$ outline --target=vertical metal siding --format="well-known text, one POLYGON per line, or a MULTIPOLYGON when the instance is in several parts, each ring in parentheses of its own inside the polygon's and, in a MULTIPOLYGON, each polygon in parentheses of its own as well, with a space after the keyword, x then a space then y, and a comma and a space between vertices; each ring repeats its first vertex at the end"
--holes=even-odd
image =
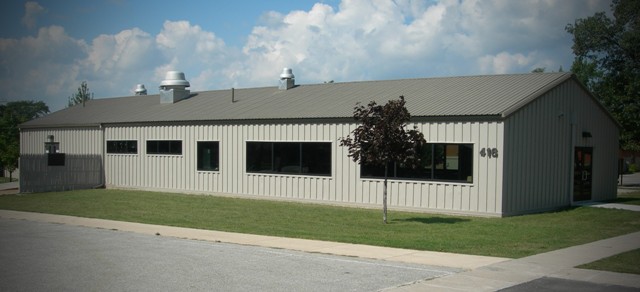
POLYGON ((505 122, 505 163, 503 176, 503 202, 505 215, 517 214, 560 207, 570 205, 572 200, 571 187, 573 180, 573 154, 572 139, 577 142, 574 146, 594 146, 594 160, 593 187, 594 199, 610 198, 615 197, 616 172, 617 128, 601 109, 572 79, 556 87, 507 118, 505 122), (587 129, 593 133, 593 138, 583 139, 581 133, 583 129, 587 129), (572 126, 575 122, 575 137, 572 137, 572 126))
POLYGON ((104 174, 102 156, 102 131, 96 127, 83 127, 81 128, 22 129, 20 135, 20 168, 21 172, 20 187, 20 192, 35 192, 56 191, 89 188, 103 184, 104 174), (59 142, 59 151, 66 154, 64 166, 48 166, 44 147, 48 135, 54 135, 54 142, 59 142))
MULTIPOLYGON (((137 140, 139 153, 135 154, 106 154, 107 185, 126 188, 191 191, 200 193, 215 192, 293 199, 362 204, 382 204, 382 179, 361 179, 359 166, 347 157, 348 149, 339 146, 338 138, 347 136, 357 126, 352 123, 334 124, 273 124, 138 126, 110 126, 105 129, 106 140, 137 140), (304 176, 277 174, 245 173, 246 141, 320 141, 332 143, 332 176, 304 176), (220 141, 220 171, 196 171, 197 141, 220 141), (146 140, 153 139, 183 140, 183 155, 146 155, 146 140)), ((429 143, 470 143, 474 145, 474 172, 473 183, 454 183, 430 181, 389 180, 390 206, 432 210, 452 211, 466 213, 501 214, 500 179, 502 155, 495 159, 480 158, 478 154, 481 147, 502 148, 502 122, 441 122, 416 124, 429 143)))
POLYGON ((561 85, 527 105, 511 116, 505 122, 505 148, 504 196, 505 214, 516 214, 531 211, 547 209, 569 204, 568 185, 570 181, 567 175, 572 153, 570 140, 571 136, 571 119, 572 103, 568 97, 573 94, 566 86, 561 85))
POLYGON ((593 147, 592 200, 597 201, 617 198, 617 184, 619 140, 619 129, 594 100, 586 96, 582 88, 572 83, 566 85, 576 93, 573 99, 575 112, 574 113, 576 122, 575 141, 576 147, 593 147), (582 138, 583 131, 591 132, 592 138, 582 138))

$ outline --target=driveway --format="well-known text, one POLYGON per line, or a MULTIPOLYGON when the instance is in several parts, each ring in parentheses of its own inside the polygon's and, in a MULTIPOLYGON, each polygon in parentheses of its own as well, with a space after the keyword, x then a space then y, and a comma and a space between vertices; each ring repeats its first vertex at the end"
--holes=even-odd
POLYGON ((628 174, 623 175, 620 177, 619 175, 619 184, 624 187, 640 187, 640 172, 636 172, 638 173, 628 174))
POLYGON ((308 253, 267 248, 172 238, 104 229, 0 218, 0 291, 125 291, 174 291, 178 290, 213 291, 371 291, 400 286, 420 280, 458 273, 456 269, 308 253))

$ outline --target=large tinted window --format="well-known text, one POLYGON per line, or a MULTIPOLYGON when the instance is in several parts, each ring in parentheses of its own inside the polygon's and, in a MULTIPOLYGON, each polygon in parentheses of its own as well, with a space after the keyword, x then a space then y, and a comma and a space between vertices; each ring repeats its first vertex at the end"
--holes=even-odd
POLYGON ((178 140, 147 140, 147 154, 161 154, 182 155, 182 141, 178 140))
MULTIPOLYGON (((466 182, 473 182, 473 144, 428 144, 420 150, 421 160, 422 163, 416 168, 412 168, 401 164, 391 163, 388 167, 388 177, 396 179, 412 179, 435 180, 466 182)), ((384 167, 379 165, 370 165, 365 162, 361 168, 361 177, 384 178, 384 167)))
POLYGON ((331 175, 331 143, 317 142, 309 142, 307 143, 301 143, 302 158, 301 165, 301 169, 302 173, 314 174, 323 175, 331 175))
POLYGON ((247 172, 273 172, 273 143, 267 142, 247 142, 247 172))
POLYGON ((137 154, 137 141, 135 140, 111 140, 106 142, 107 144, 107 153, 130 154, 137 154))
POLYGON ((325 175, 331 175, 331 143, 325 142, 247 142, 247 172, 264 172, 294 174, 325 175))
POLYGON ((219 142, 215 141, 201 141, 197 143, 197 169, 203 171, 219 171, 219 142))

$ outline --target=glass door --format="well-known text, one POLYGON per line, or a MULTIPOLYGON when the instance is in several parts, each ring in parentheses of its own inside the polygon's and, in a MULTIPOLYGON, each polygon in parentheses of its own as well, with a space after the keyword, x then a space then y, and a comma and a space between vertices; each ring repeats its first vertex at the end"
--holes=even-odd
POLYGON ((574 186, 573 201, 578 201, 591 200, 592 190, 592 171, 593 149, 592 147, 575 147, 574 168, 574 186))

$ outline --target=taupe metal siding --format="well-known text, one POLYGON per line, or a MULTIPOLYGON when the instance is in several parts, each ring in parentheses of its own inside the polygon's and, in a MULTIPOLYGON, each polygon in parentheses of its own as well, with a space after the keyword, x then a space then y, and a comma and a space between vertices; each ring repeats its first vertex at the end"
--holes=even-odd
POLYGON ((335 143, 335 139, 331 137, 333 125, 262 124, 264 125, 187 125, 108 127, 106 131, 106 140, 138 140, 138 154, 106 154, 107 185, 119 187, 164 190, 180 190, 196 192, 212 192, 295 198, 304 198, 304 196, 315 196, 321 199, 328 199, 331 190, 330 183, 333 177, 280 175, 274 174, 257 174, 245 173, 246 141, 319 141, 335 143), (220 149, 220 171, 197 171, 197 141, 218 141, 220 149), (182 155, 146 155, 146 140, 181 140, 183 147, 182 155), (311 190, 308 194, 304 190, 311 190))
MULTIPOLYGON (((320 123, 288 124, 274 124, 139 126, 106 127, 106 140, 137 140, 139 154, 106 154, 106 169, 107 185, 113 187, 161 190, 175 190, 200 193, 222 193, 329 202, 380 205, 382 198, 382 179, 360 179, 360 167, 347 157, 347 148, 339 146, 338 139, 347 136, 356 126, 352 123, 324 124, 320 123), (255 173, 246 173, 246 141, 319 141, 332 143, 332 176, 308 176, 255 173), (220 171, 196 171, 197 141, 220 141, 220 171), (146 141, 151 139, 183 140, 183 155, 146 155, 146 141)), ((427 140, 433 143, 472 143, 474 147, 474 183, 458 183, 426 181, 389 180, 390 205, 396 207, 446 211, 475 214, 500 214, 502 203, 500 196, 501 156, 496 159, 481 159, 477 153, 481 147, 502 148, 502 122, 443 122, 418 124, 419 129, 424 132, 427 140)))
POLYGON ((594 146, 594 152, 594 199, 615 196, 616 189, 615 168, 618 128, 589 95, 576 83, 571 80, 561 84, 522 108, 506 119, 505 126, 504 177, 503 181, 504 195, 503 199, 505 216, 566 206, 572 203, 573 164, 574 146, 594 146), (593 138, 584 139, 580 136, 584 128, 593 133, 593 138))
POLYGON ((55 191, 89 188, 101 185, 104 177, 102 157, 102 131, 96 127, 82 127, 84 128, 44 129, 22 129, 20 141, 20 167, 21 171, 20 192, 32 192, 55 191), (54 142, 59 142, 59 151, 66 154, 64 166, 48 166, 44 146, 48 135, 54 135, 54 142))
MULTIPOLYGON (((481 148, 496 148, 501 151, 503 143, 503 126, 501 122, 438 122, 434 123, 421 123, 417 125, 419 130, 423 133, 428 143, 469 143, 474 145, 473 172, 473 183, 461 183, 437 181, 419 181, 389 180, 390 204, 394 206, 413 208, 424 210, 466 213, 471 214, 498 215, 502 212, 502 187, 500 183, 502 170, 502 154, 495 158, 482 157, 478 154, 481 148)), ((383 185, 383 180, 363 179, 359 191, 363 191, 363 198, 373 197, 376 204, 381 204, 383 185)), ((359 178, 359 167, 355 168, 359 178)))
POLYGON ((600 107, 597 103, 586 94, 581 87, 574 83, 568 83, 569 90, 575 93, 572 97, 575 119, 574 143, 576 147, 593 147, 592 200, 597 201, 617 198, 618 163, 617 161, 619 152, 619 128, 600 107), (585 131, 591 133, 592 138, 582 138, 582 132, 585 131))

